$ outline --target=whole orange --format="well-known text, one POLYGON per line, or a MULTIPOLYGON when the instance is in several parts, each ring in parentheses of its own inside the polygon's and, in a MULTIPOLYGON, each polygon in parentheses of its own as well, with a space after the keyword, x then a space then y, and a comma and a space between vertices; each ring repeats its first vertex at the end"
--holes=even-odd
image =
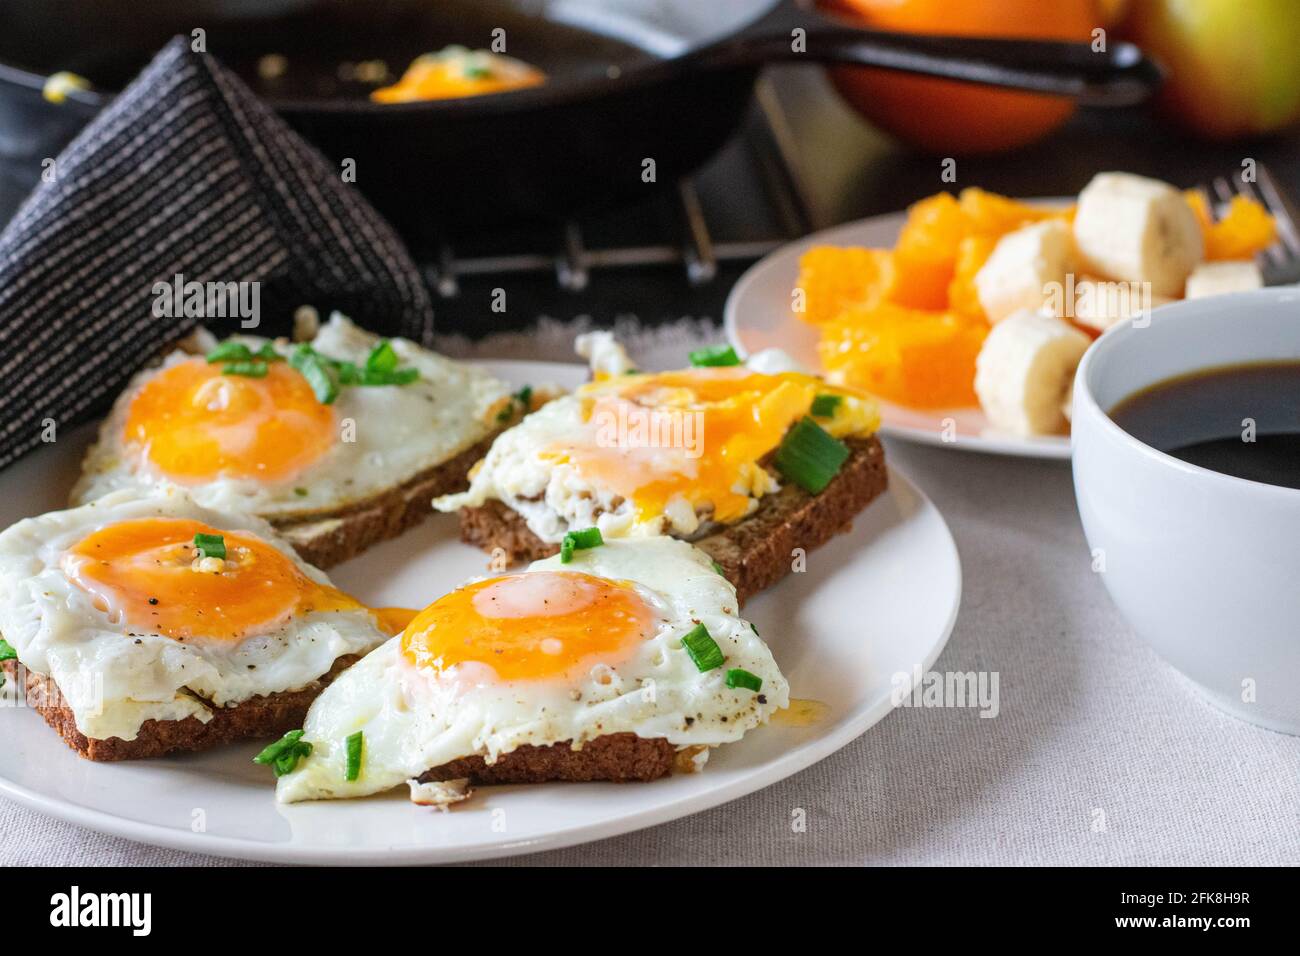
MULTIPOLYGON (((834 67, 829 74, 843 98, 876 125, 915 146, 942 155, 998 152, 1021 146, 1041 138, 1066 121, 1075 108, 1071 100, 868 68, 834 67)), ((974 36, 1091 41, 1093 31, 1107 22, 1097 0, 822 0, 829 13, 847 16, 872 28, 886 31, 974 36)))

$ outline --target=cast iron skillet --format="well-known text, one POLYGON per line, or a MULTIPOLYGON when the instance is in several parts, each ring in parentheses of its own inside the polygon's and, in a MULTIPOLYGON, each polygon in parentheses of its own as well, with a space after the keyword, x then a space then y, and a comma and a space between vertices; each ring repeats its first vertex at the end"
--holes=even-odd
POLYGON ((800 59, 860 64, 1067 96, 1095 105, 1127 105, 1143 99, 1159 84, 1159 69, 1132 45, 1115 43, 1099 54, 1085 44, 889 34, 859 30, 813 10, 811 0, 178 0, 146 4, 135 0, 0 0, 0 151, 12 152, 14 140, 52 155, 57 144, 32 142, 31 128, 66 140, 172 36, 203 28, 207 49, 245 77, 283 116, 334 159, 355 159, 358 185, 401 227, 432 218, 453 230, 514 217, 551 217, 629 197, 693 170, 719 148, 742 119, 757 71, 765 61, 800 59), (542 68, 550 79, 543 87, 492 96, 396 105, 373 104, 366 87, 340 78, 340 64, 381 59, 398 75, 414 56, 453 43, 486 48, 500 28, 509 53, 542 68), (45 75, 66 69, 91 79, 95 88, 54 107, 38 96, 45 75), (257 64, 267 53, 283 55, 289 68, 278 79, 260 79, 257 64), (646 159, 653 159, 655 184, 645 182, 646 159), (796 50, 794 30, 803 30, 804 51, 796 50))

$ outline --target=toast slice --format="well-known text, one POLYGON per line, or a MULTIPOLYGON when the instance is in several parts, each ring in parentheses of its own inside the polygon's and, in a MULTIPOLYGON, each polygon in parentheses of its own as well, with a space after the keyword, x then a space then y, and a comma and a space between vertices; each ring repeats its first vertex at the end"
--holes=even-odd
MULTIPOLYGON (((735 586, 741 603, 785 576, 790 569, 793 548, 814 549, 851 525, 852 519, 886 489, 888 482, 882 446, 875 435, 845 439, 851 454, 829 485, 819 495, 812 495, 792 483, 785 483, 778 492, 763 499, 753 515, 693 542, 719 563, 724 575, 735 586)), ((556 553, 560 546, 542 541, 527 526, 522 516, 500 501, 492 500, 482 506, 460 510, 461 539, 490 553, 500 548, 510 562, 538 560, 556 553)))
POLYGON ((525 745, 499 756, 495 763, 488 764, 481 755, 458 759, 428 771, 417 778, 420 783, 439 782, 464 779, 475 785, 528 784, 557 781, 574 782, 646 782, 677 772, 689 772, 693 769, 692 760, 701 748, 688 748, 681 751, 664 738, 644 738, 628 732, 603 736, 590 740, 580 749, 573 749, 569 740, 543 746, 525 745))
POLYGON ((7 679, 13 681, 29 707, 34 708, 69 747, 86 759, 101 762, 158 757, 169 753, 202 751, 240 739, 277 737, 301 726, 312 701, 335 677, 358 659, 354 654, 337 658, 329 672, 302 688, 251 698, 229 707, 211 707, 212 718, 205 723, 194 717, 168 721, 146 720, 133 740, 88 738, 78 730, 73 713, 53 679, 29 670, 14 659, 1 663, 7 679))
POLYGON ((498 429, 478 443, 447 460, 416 475, 404 483, 335 513, 294 519, 270 520, 277 531, 305 561, 321 569, 326 569, 355 557, 379 542, 397 537, 434 514, 429 502, 435 497, 464 491, 469 485, 468 472, 487 452, 502 429, 498 429))

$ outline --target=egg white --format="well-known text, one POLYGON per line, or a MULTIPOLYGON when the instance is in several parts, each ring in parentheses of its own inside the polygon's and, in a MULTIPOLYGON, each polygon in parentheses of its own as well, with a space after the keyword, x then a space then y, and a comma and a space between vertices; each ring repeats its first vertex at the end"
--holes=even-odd
MULTIPOLYGON (((390 489, 468 449, 498 428, 495 409, 512 389, 482 369, 448 359, 402 338, 389 339, 401 366, 419 369, 419 380, 403 385, 342 387, 334 404, 341 434, 324 456, 289 481, 263 482, 245 478, 221 477, 184 486, 196 502, 206 507, 250 512, 270 518, 289 518, 333 511, 390 489)), ((132 399, 159 368, 138 373, 120 397, 101 427, 98 441, 84 460, 82 477, 73 491, 72 504, 82 504, 115 490, 132 489, 144 494, 172 483, 135 450, 126 448, 122 435, 132 399)), ((310 343, 321 355, 362 365, 380 339, 335 312, 310 343)), ((235 336, 254 351, 269 341, 284 356, 291 354, 293 343, 250 336, 235 336)), ((193 355, 178 350, 164 359, 162 369, 190 359, 193 355)))
POLYGON ((735 591, 703 553, 683 541, 663 538, 615 541, 575 553, 571 563, 562 565, 558 556, 534 563, 527 572, 564 569, 632 583, 657 616, 656 628, 622 667, 597 666, 579 679, 465 683, 442 681, 410 664, 400 650, 401 636, 389 640, 334 681, 313 704, 303 729, 313 753, 277 783, 277 796, 282 802, 356 796, 388 790, 452 760, 478 754, 490 762, 520 746, 573 741, 575 745, 609 734, 629 732, 648 738, 664 738, 677 747, 714 746, 735 741, 788 703, 788 687, 770 652, 751 625, 738 616, 735 591), (723 666, 701 673, 681 643, 681 637, 701 622, 726 655, 723 666), (346 738, 359 731, 363 733, 363 766, 357 781, 346 781, 346 738), (740 667, 762 678, 761 691, 725 687, 726 670, 740 667))
POLYGON ((59 567, 63 554, 90 533, 111 524, 136 518, 167 517, 194 519, 224 530, 253 533, 283 553, 311 580, 327 585, 329 578, 297 557, 261 519, 199 506, 181 489, 174 487, 143 497, 129 491, 117 491, 84 506, 26 519, 0 533, 0 634, 17 652, 20 662, 33 672, 53 678, 73 712, 78 729, 89 738, 134 740, 144 720, 212 719, 211 707, 236 704, 253 696, 300 689, 328 672, 339 656, 365 654, 387 638, 366 609, 310 613, 293 619, 276 632, 237 641, 190 638, 183 643, 112 618, 59 567))

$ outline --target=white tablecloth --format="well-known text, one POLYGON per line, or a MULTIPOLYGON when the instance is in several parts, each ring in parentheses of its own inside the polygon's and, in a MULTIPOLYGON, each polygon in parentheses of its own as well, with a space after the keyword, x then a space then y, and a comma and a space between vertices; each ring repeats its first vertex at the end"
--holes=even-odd
MULTIPOLYGON (((929 494, 947 519, 961 554, 965 587, 957 626, 935 670, 999 672, 1000 713, 988 720, 971 708, 900 709, 843 750, 788 780, 719 808, 630 835, 503 862, 530 864, 668 865, 715 864, 1300 864, 1300 739, 1265 731, 1224 715, 1197 697, 1180 676, 1139 643, 1110 602, 1091 564, 1075 508, 1068 465, 980 455, 890 442, 887 457, 929 494), (803 808, 806 829, 791 829, 792 809, 803 808)), ((225 861, 140 845, 66 825, 0 800, 0 864, 200 865, 225 861)), ((534 339, 531 358, 545 354, 534 339)))

